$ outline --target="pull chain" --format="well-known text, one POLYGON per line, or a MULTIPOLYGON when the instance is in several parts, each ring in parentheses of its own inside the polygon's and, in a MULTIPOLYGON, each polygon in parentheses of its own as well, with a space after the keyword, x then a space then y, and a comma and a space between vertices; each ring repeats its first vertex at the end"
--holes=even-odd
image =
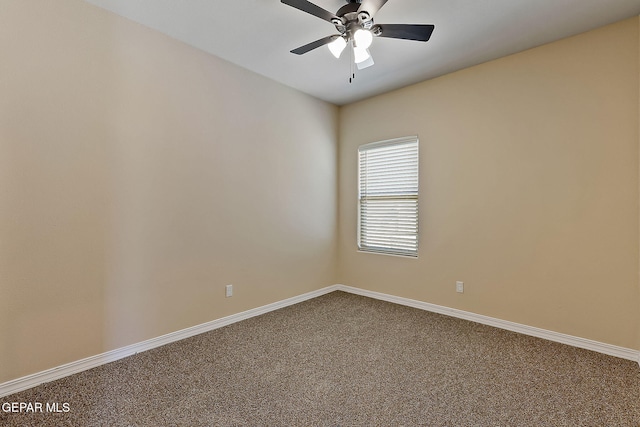
POLYGON ((353 48, 351 45, 354 41, 351 41, 349 48, 350 54, 350 72, 349 83, 351 84, 353 80, 354 78, 355 80, 355 72, 354 63, 355 65, 354 58, 354 53, 353 48))
POLYGON ((353 48, 352 50, 350 45, 349 47, 350 55, 350 63, 349 61, 350 66, 349 75, 350 75, 349 80, 350 85, 352 82, 352 78, 354 78, 355 77, 353 73, 353 48))

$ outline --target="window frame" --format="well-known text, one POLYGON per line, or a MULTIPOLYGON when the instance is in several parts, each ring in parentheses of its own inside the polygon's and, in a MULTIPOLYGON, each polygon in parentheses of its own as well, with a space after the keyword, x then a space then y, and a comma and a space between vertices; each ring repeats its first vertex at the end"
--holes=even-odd
POLYGON ((358 183, 357 194, 357 247, 359 252, 371 253, 398 256, 405 258, 417 258, 419 251, 419 144, 419 139, 417 135, 363 144, 358 147, 357 172, 357 179, 358 183), (362 181, 363 177, 362 166, 362 152, 378 148, 400 145, 408 145, 415 144, 415 194, 375 195, 363 196, 362 191, 363 185, 362 181), (363 226, 363 200, 386 200, 396 200, 411 201, 415 202, 415 248, 410 250, 400 248, 391 246, 386 247, 380 246, 369 246, 364 243, 362 238, 363 226))

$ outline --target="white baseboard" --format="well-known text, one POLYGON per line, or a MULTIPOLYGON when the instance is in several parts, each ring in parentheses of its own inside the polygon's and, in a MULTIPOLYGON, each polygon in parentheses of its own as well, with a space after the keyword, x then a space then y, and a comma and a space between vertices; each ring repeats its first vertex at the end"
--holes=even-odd
POLYGON ((640 365, 640 351, 573 336, 491 317, 461 310, 410 299, 338 284, 335 289, 389 302, 463 319, 507 330, 585 349, 624 359, 635 361, 640 365))
POLYGON ((2 397, 28 389, 44 383, 52 381, 130 356, 145 351, 206 332, 282 308, 332 292, 337 289, 335 285, 314 291, 239 313, 211 321, 134 344, 76 361, 0 384, 0 397, 2 397))
POLYGON ((97 355, 13 380, 0 384, 0 398, 52 381, 164 345, 225 326, 320 296, 337 290, 450 316, 553 341, 629 360, 637 361, 640 366, 640 351, 616 346, 494 318, 469 312, 410 299, 343 285, 334 285, 325 288, 215 320, 97 355))

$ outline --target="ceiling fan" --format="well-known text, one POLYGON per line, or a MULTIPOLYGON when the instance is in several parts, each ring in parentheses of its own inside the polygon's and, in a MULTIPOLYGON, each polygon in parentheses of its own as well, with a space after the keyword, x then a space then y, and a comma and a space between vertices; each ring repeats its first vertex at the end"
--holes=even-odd
POLYGON ((374 64, 369 49, 374 37, 381 37, 420 41, 425 42, 429 40, 434 29, 435 25, 419 24, 374 24, 374 16, 378 11, 389 0, 346 0, 347 4, 342 7, 334 14, 306 0, 281 0, 281 2, 332 23, 339 33, 325 37, 290 51, 291 53, 301 55, 324 45, 328 45, 329 50, 338 59, 348 44, 352 44, 353 60, 360 70, 374 64))

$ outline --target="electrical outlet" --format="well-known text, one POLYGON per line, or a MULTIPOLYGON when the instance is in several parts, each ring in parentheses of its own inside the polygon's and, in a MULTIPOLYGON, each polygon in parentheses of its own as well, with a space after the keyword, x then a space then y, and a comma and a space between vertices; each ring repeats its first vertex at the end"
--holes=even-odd
POLYGON ((464 283, 461 281, 456 281, 456 292, 461 293, 465 292, 464 291, 464 283))
POLYGON ((231 284, 227 284, 225 288, 225 293, 226 297, 232 297, 233 295, 233 285, 231 284))

